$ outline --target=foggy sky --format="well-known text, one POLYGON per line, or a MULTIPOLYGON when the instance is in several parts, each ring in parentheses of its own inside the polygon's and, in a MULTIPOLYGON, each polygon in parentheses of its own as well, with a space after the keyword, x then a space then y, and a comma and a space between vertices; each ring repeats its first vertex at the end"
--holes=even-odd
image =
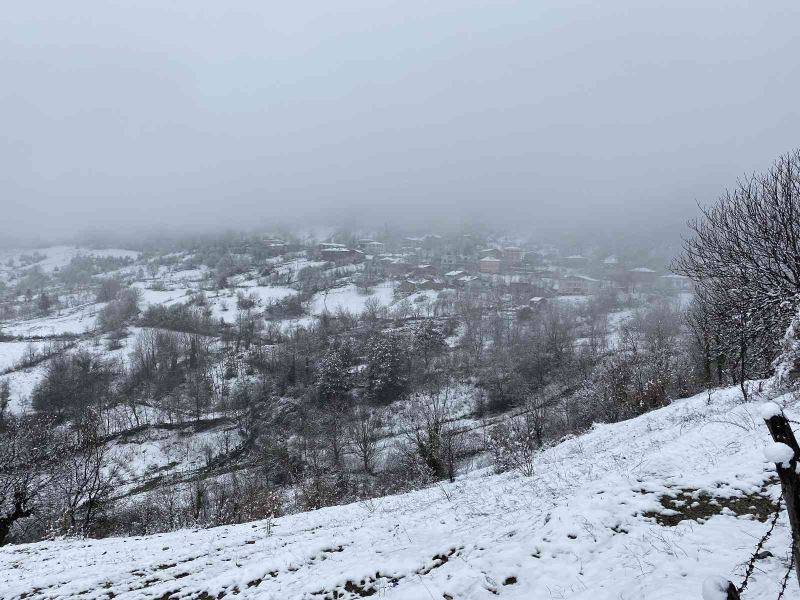
POLYGON ((780 154, 800 145, 800 2, 650 2, 609 0, 605 2, 470 0, 309 0, 302 2, 184 0, 69 2, 8 2, 0 26, 0 234, 6 241, 36 232, 59 236, 90 228, 107 231, 194 230, 293 222, 347 222, 425 225, 473 219, 531 230, 574 225, 657 230, 676 226, 692 214, 695 201, 710 202, 744 172, 764 169, 780 154))

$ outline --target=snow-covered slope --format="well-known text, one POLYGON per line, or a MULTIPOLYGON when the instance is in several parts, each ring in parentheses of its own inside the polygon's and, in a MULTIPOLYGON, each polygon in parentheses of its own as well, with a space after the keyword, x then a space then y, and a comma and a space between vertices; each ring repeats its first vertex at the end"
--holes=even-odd
MULTIPOLYGON (((187 530, 149 537, 45 542, 0 549, 0 597, 5 598, 261 598, 278 600, 375 597, 412 600, 505 598, 514 599, 700 599, 703 580, 720 574, 739 583, 745 564, 769 524, 758 519, 768 517, 779 487, 771 482, 775 466, 765 461, 763 449, 770 440, 756 404, 741 404, 732 388, 691 398, 625 423, 601 426, 541 453, 534 477, 480 471, 418 492, 279 518, 271 524, 263 522, 204 530, 187 530)), ((783 515, 766 547, 774 556, 759 561, 745 598, 776 598, 790 541, 783 515)), ((793 577, 786 597, 798 597, 799 591, 793 577)), ((787 411, 797 415, 794 404, 787 411)))

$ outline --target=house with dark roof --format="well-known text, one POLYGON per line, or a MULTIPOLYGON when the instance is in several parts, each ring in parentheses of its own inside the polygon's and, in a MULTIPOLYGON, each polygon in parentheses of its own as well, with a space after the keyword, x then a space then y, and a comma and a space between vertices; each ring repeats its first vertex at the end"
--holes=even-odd
POLYGON ((603 286, 603 281, 584 275, 567 275, 561 278, 558 283, 558 291, 560 295, 591 295, 598 292, 603 286))
POLYGON ((638 267, 631 269, 627 272, 630 281, 633 288, 649 288, 654 286, 657 280, 658 276, 656 271, 647 267, 638 267))

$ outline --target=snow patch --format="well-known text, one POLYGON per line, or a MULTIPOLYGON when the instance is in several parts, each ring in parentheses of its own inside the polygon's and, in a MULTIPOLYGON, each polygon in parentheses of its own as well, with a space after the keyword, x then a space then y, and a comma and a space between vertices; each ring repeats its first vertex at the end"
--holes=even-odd
POLYGON ((780 442, 774 442, 764 448, 764 455, 767 460, 775 463, 778 465, 788 465, 794 457, 794 450, 789 446, 780 442))
POLYGON ((727 591, 732 583, 723 577, 716 576, 714 577, 710 577, 704 581, 702 589, 702 596, 703 600, 727 600, 728 596, 727 591))
POLYGON ((776 416, 780 416, 782 413, 782 409, 777 403, 773 402, 767 402, 762 404, 760 408, 760 414, 762 418, 766 421, 776 416))

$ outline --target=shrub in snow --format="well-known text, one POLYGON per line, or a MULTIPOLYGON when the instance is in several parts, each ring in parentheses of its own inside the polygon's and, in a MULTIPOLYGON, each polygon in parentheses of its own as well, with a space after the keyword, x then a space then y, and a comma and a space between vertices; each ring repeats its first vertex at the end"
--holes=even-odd
POLYGON ((378 333, 368 342, 366 355, 367 363, 364 372, 367 395, 374 404, 386 404, 395 400, 402 396, 406 389, 407 382, 403 369, 406 352, 405 341, 399 336, 382 334, 378 333))
POLYGON ((139 314, 139 304, 141 297, 141 292, 136 288, 128 288, 117 292, 115 298, 99 311, 97 317, 97 324, 100 329, 104 331, 110 331, 122 327, 126 321, 132 319, 139 314))
POLYGON ((345 402, 353 383, 353 377, 350 371, 352 365, 347 352, 332 348, 320 361, 317 372, 317 387, 319 403, 323 406, 338 406, 345 402))
POLYGON ((251 292, 251 293, 246 295, 241 290, 237 292, 237 308, 240 310, 250 310, 256 307, 259 299, 257 295, 251 292))
POLYGON ((199 480, 183 486, 166 486, 157 488, 136 499, 111 520, 111 526, 120 530, 146 535, 188 527, 210 527, 248 522, 259 520, 265 525, 265 533, 270 534, 273 519, 283 513, 281 496, 266 479, 257 474, 231 473, 216 479, 199 480))
POLYGON ((663 349, 645 352, 639 350, 635 343, 626 342, 626 349, 609 355, 600 360, 576 396, 579 402, 579 418, 583 425, 587 426, 596 421, 615 422, 636 416, 665 405, 669 402, 668 392, 675 375, 672 366, 673 357, 671 353, 663 349))
POLYGON ((433 320, 425 319, 416 328, 413 335, 412 346, 413 350, 421 356, 427 369, 432 357, 444 351, 447 347, 445 335, 433 320))
POLYGON ((489 447, 492 454, 495 469, 498 473, 511 470, 515 470, 526 476, 532 476, 535 468, 535 460, 538 450, 537 437, 533 425, 525 415, 520 415, 512 418, 509 422, 498 425, 492 431, 489 443, 489 447))
POLYGON ((85 350, 79 350, 73 353, 61 353, 47 363, 44 375, 31 392, 31 404, 36 411, 58 415, 62 417, 81 417, 91 406, 100 405, 111 398, 112 390, 111 384, 116 374, 115 364, 85 350))
POLYGON ((122 281, 118 278, 108 278, 102 280, 96 292, 96 302, 109 302, 116 299, 118 294, 122 288, 122 281))

